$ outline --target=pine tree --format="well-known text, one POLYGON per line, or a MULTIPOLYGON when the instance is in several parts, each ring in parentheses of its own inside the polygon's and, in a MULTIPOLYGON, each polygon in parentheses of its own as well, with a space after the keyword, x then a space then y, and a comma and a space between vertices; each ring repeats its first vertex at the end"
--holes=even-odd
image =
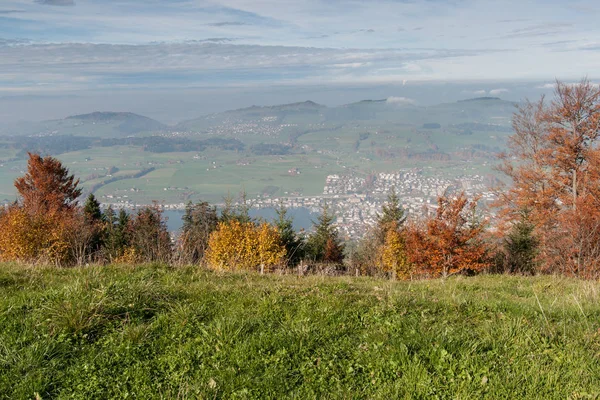
POLYGON ((303 241, 296 233, 293 228, 293 221, 291 217, 288 217, 287 210, 282 204, 276 211, 278 217, 275 222, 275 226, 277 229, 282 242, 286 249, 288 265, 294 266, 304 257, 304 245, 303 241))
POLYGON ((343 251, 344 247, 339 238, 338 231, 334 224, 335 217, 330 212, 328 206, 324 206, 322 212, 317 219, 317 221, 313 223, 315 227, 315 232, 309 236, 306 246, 309 258, 316 262, 327 262, 340 263, 343 259, 343 251), (327 260, 326 255, 330 258, 337 258, 333 255, 341 255, 337 260, 327 260))
POLYGON ((97 200, 93 194, 89 194, 84 205, 83 210, 87 220, 91 222, 101 222, 103 219, 103 215, 100 206, 100 204, 97 200))
POLYGON ((252 220, 249 214, 250 207, 247 199, 247 195, 244 190, 240 195, 240 205, 236 205, 233 197, 229 193, 224 199, 224 206, 222 210, 219 218, 219 222, 223 222, 227 223, 233 220, 237 221, 244 224, 252 221, 252 220))
POLYGON ((127 232, 127 228, 129 223, 129 216, 123 208, 119 210, 118 217, 112 207, 110 205, 105 212, 104 216, 106 223, 106 237, 104 245, 107 254, 110 260, 113 260, 123 255, 124 250, 129 244, 127 232))
POLYGON ((375 230, 375 236, 378 243, 382 245, 385 240, 387 232, 390 228, 400 229, 405 221, 406 219, 405 212, 400 202, 400 199, 393 187, 387 197, 387 202, 383 205, 381 214, 378 213, 377 218, 377 224, 375 230))
POLYGON ((504 247, 506 255, 506 267, 509 272, 515 273, 535 274, 537 267, 536 259, 538 252, 539 241, 534 235, 535 225, 529 220, 529 211, 525 210, 520 212, 520 218, 512 227, 504 241, 504 247))
MULTIPOLYGON (((86 245, 87 247, 84 252, 87 253, 86 258, 97 258, 104 244, 106 237, 106 233, 104 221, 104 216, 100 208, 100 203, 98 202, 93 194, 89 194, 82 210, 83 214, 81 215, 82 223, 80 224, 79 233, 82 238, 86 238, 86 245)), ((82 258, 80 257, 79 263, 81 263, 82 258)))
POLYGON ((183 224, 180 241, 183 261, 188 262, 195 263, 202 259, 207 248, 210 235, 216 228, 219 220, 217 214, 216 207, 212 206, 206 202, 200 202, 194 205, 190 201, 186 207, 183 219, 183 224))

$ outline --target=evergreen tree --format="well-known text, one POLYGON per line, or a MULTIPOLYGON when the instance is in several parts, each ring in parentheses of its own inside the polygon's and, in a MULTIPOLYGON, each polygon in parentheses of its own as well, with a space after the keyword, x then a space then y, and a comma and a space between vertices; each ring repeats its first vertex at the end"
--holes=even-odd
POLYGON ((307 254, 310 259, 316 262, 322 262, 341 263, 343 260, 343 251, 344 247, 339 237, 337 229, 334 224, 335 217, 330 212, 328 206, 325 206, 322 212, 315 223, 313 220, 315 227, 315 232, 309 236, 306 246, 307 250, 307 254))
POLYGON ((87 198, 83 208, 84 214, 86 218, 89 222, 101 222, 103 219, 103 215, 100 206, 100 204, 92 193, 87 198))
POLYGON ((202 259, 207 248, 210 235, 216 228, 219 220, 217 214, 216 207, 212 206, 206 202, 200 202, 194 205, 190 201, 186 207, 183 219, 183 224, 180 241, 183 261, 188 262, 195 263, 202 259))
POLYGON ((277 229, 283 245, 285 246, 288 263, 290 266, 294 266, 304 257, 304 241, 296 233, 293 228, 293 221, 291 217, 288 217, 287 210, 282 204, 276 211, 278 217, 275 223, 277 229))
POLYGON ((111 205, 105 211, 104 215, 106 230, 106 236, 104 246, 108 257, 111 261, 121 256, 128 244, 127 235, 127 229, 129 222, 129 217, 127 213, 124 209, 120 209, 117 216, 111 205))
POLYGON ((82 230, 86 232, 89 239, 88 249, 88 254, 92 257, 97 259, 97 257, 104 245, 106 234, 104 223, 103 225, 104 219, 99 203, 93 194, 89 194, 83 208, 83 223, 86 225, 81 227, 82 230))
POLYGON ((151 206, 147 206, 138 210, 127 226, 127 238, 129 242, 129 246, 135 251, 136 259, 143 262, 168 262, 171 258, 171 240, 162 211, 159 205, 155 203, 151 206))
POLYGON ((377 214, 377 223, 375 231, 376 239, 380 245, 385 241, 387 230, 391 228, 400 229, 406 219, 405 212, 400 202, 400 199, 393 187, 391 191, 388 195, 386 203, 382 207, 382 212, 377 214))
POLYGON ((109 205, 104 212, 102 217, 105 222, 106 222, 107 226, 107 230, 111 230, 111 225, 113 229, 116 221, 116 214, 114 210, 111 205, 109 205))
POLYGON ((506 267, 509 272, 514 273, 534 274, 537 268, 536 258, 538 254, 538 249, 539 241, 534 234, 535 225, 529 220, 529 211, 525 210, 520 212, 520 218, 512 227, 504 241, 504 246, 506 257, 506 267))
POLYGON ((224 222, 226 223, 232 220, 235 220, 243 224, 253 221, 249 215, 250 206, 247 199, 247 195, 244 190, 240 195, 240 205, 236 205, 233 197, 229 193, 224 199, 224 206, 222 210, 219 218, 219 222, 224 222))

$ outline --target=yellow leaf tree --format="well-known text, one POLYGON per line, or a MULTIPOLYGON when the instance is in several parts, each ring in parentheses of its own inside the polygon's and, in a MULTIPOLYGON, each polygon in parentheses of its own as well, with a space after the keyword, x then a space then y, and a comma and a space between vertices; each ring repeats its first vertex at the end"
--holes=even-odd
POLYGON ((209 267, 218 270, 257 270, 261 269, 270 270, 284 262, 286 251, 281 241, 278 231, 271 225, 264 223, 257 226, 250 222, 241 222, 234 219, 227 222, 220 222, 216 230, 210 235, 207 254, 207 260, 209 267))
POLYGON ((391 273, 395 278, 402 279, 410 277, 411 273, 411 266, 408 260, 405 245, 405 240, 401 232, 397 228, 396 226, 392 226, 387 230, 384 243, 380 248, 380 260, 381 268, 383 271, 391 273))

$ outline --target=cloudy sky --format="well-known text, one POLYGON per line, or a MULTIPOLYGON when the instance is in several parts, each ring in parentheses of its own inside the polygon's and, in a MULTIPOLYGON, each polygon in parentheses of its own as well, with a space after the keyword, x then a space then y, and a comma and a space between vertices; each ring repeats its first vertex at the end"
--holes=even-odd
POLYGON ((432 86, 442 84, 463 85, 462 89, 453 89, 456 97, 474 94, 520 96, 518 82, 532 82, 529 88, 541 89, 554 79, 577 80, 584 76, 594 79, 600 67, 600 5, 597 1, 525 0, 215 0, 0 0, 0 102, 11 105, 0 113, 0 118, 20 118, 24 100, 55 99, 56 109, 47 103, 45 117, 66 112, 69 106, 110 108, 111 103, 122 108, 133 102, 132 110, 160 113, 160 99, 181 100, 176 108, 189 112, 199 102, 209 109, 226 107, 226 99, 236 97, 230 105, 243 106, 242 102, 268 103, 316 96, 331 102, 342 100, 344 90, 354 90, 357 96, 397 96, 403 87, 418 85, 432 86), (384 93, 385 87, 396 88, 394 93, 384 93))

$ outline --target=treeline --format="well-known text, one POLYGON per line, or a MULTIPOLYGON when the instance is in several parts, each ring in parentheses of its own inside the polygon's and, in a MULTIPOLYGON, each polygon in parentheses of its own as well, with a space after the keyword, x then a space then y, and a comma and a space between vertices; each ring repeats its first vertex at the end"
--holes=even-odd
MULTIPOLYGON (((113 176, 103 180, 91 186, 88 191, 92 193, 96 192, 101 187, 120 180, 130 179, 134 179, 139 178, 146 175, 155 170, 155 167, 149 167, 135 173, 131 174, 117 176, 113 176)), ((110 167, 109 174, 115 173, 119 170, 115 167, 110 167)))
POLYGON ((283 207, 278 210, 278 218, 272 222, 251 219, 245 198, 237 205, 229 198, 221 212, 207 202, 189 203, 183 217, 183 227, 175 239, 170 236, 160 206, 155 205, 143 208, 130 215, 122 209, 117 212, 110 207, 103 211, 94 196, 90 195, 82 206, 76 202, 82 191, 78 187, 79 181, 55 158, 30 153, 27 173, 14 182, 21 200, 0 212, 0 260, 30 263, 51 263, 59 265, 82 265, 90 263, 129 263, 160 262, 178 264, 200 264, 216 270, 253 270, 263 272, 273 271, 306 273, 316 271, 334 274, 386 275, 397 278, 424 276, 432 277, 460 273, 476 273, 489 267, 491 260, 482 235, 485 225, 477 217, 475 211, 476 203, 461 195, 454 199, 442 197, 437 213, 421 224, 407 223, 399 198, 395 193, 391 193, 373 230, 357 246, 343 242, 335 226, 335 217, 327 206, 322 210, 311 233, 295 232, 293 222, 283 207))
POLYGON ((159 136, 116 138, 83 137, 70 135, 51 135, 53 136, 30 137, 15 136, 9 138, 10 144, 3 144, 19 150, 17 157, 26 157, 29 152, 45 155, 49 154, 58 155, 64 153, 88 149, 94 147, 107 147, 128 145, 142 147, 144 151, 154 153, 177 152, 201 152, 211 148, 222 150, 241 151, 245 149, 244 143, 236 139, 230 138, 211 138, 199 140, 184 138, 175 138, 159 136))
POLYGON ((310 233, 295 231, 285 209, 280 209, 277 220, 270 222, 250 219, 245 200, 236 206, 231 199, 220 213, 209 203, 189 204, 184 215, 184 226, 175 241, 170 237, 159 206, 146 207, 131 215, 109 208, 103 212, 92 195, 82 207, 76 201, 81 194, 77 180, 54 158, 30 154, 27 173, 14 182, 21 199, 0 213, 0 259, 25 262, 50 262, 62 265, 119 262, 166 262, 184 264, 199 264, 218 270, 292 271, 302 273, 318 271, 336 274, 383 275, 400 279, 486 272, 527 274, 552 273, 591 278, 600 276, 600 123, 600 88, 584 80, 575 86, 557 83, 555 99, 527 103, 516 112, 513 121, 514 134, 509 138, 509 151, 501 156, 501 169, 513 183, 498 189, 498 202, 490 213, 495 219, 484 218, 478 207, 478 199, 468 199, 463 193, 441 196, 436 207, 423 219, 406 218, 400 199, 392 190, 374 226, 359 242, 344 242, 335 226, 335 218, 330 209, 324 208, 310 233))

